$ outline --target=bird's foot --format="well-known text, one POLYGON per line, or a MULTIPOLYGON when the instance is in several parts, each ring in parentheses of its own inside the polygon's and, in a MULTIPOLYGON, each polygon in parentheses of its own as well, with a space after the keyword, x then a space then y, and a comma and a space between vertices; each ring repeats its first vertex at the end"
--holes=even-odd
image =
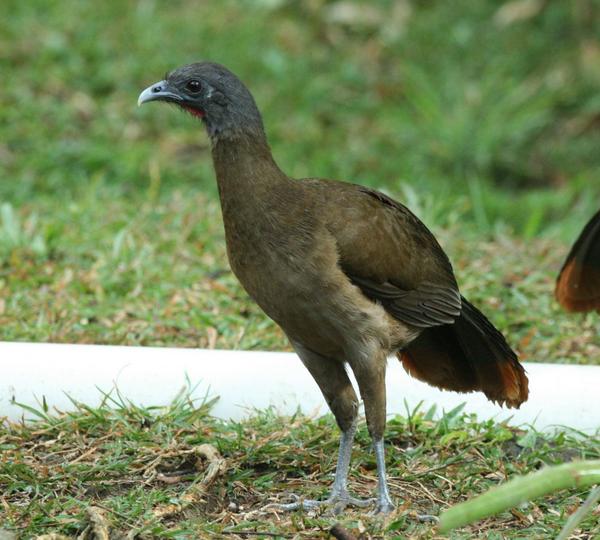
POLYGON ((336 515, 342 512, 346 507, 351 506, 359 508, 364 508, 373 504, 376 499, 360 499, 352 496, 346 492, 332 493, 326 500, 305 499, 293 494, 290 495, 293 500, 291 503, 271 503, 264 508, 274 508, 285 511, 303 510, 308 511, 312 511, 323 508, 328 508, 332 513, 336 515))
POLYGON ((390 499, 389 495, 385 494, 384 496, 379 495, 377 499, 377 503, 375 508, 372 514, 375 515, 387 515, 392 513, 396 508, 390 499))
POLYGON ((374 515, 387 515, 392 513, 396 508, 391 502, 382 503, 378 502, 374 511, 373 512, 374 515))

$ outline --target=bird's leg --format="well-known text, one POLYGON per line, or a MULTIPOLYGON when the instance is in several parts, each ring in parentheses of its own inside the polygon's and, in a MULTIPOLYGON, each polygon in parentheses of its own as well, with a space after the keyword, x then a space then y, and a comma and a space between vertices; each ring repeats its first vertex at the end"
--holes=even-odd
MULTIPOLYGON (((387 482, 385 460, 384 443, 382 438, 373 442, 373 445, 376 458, 378 478, 377 497, 377 502, 376 513, 380 513, 387 514, 393 511, 395 507, 390 497, 387 482)), ((420 522, 435 522, 439 521, 437 516, 426 514, 418 514, 416 519, 420 522)))
POLYGON ((351 458, 352 447, 356 431, 357 424, 356 419, 351 424, 350 428, 343 432, 340 439, 337 464, 336 468, 335 477, 330 498, 332 498, 343 494, 347 494, 347 480, 351 458))
POLYGON ((347 480, 351 458, 352 446, 357 426, 358 400, 344 367, 343 363, 324 357, 305 348, 299 344, 292 342, 301 359, 319 386, 342 432, 338 454, 338 459, 333 486, 329 497, 323 501, 307 499, 302 499, 294 495, 295 502, 284 504, 277 504, 276 507, 283 510, 314 509, 323 506, 330 506, 334 512, 338 512, 348 505, 363 507, 370 505, 372 500, 360 500, 349 495, 347 488, 347 480))
POLYGON ((355 418, 349 429, 343 432, 340 441, 335 477, 330 496, 325 502, 334 506, 338 503, 345 505, 349 504, 358 507, 365 507, 371 504, 372 500, 363 500, 350 496, 347 489, 347 481, 351 457, 352 447, 357 427, 357 419, 355 418))
POLYGON ((390 497, 387 482, 384 445, 383 439, 373 441, 373 445, 376 458, 378 479, 377 496, 377 512, 386 513, 393 511, 394 507, 390 497))
POLYGON ((383 438, 386 421, 386 394, 385 381, 386 361, 385 354, 374 354, 370 359, 360 358, 350 364, 356 377, 364 404, 367 424, 373 443, 377 466, 378 480, 376 513, 390 513, 394 508, 388 491, 383 438))
POLYGON ((292 495, 294 502, 274 505, 281 510, 293 510, 302 509, 309 510, 319 508, 325 506, 331 507, 333 513, 339 513, 348 505, 361 508, 369 506, 373 503, 373 499, 359 499, 350 495, 347 489, 347 480, 351 458, 352 446, 356 430, 357 423, 355 419, 350 428, 343 432, 340 441, 338 456, 334 481, 329 497, 323 500, 307 499, 302 499, 296 495, 292 495))

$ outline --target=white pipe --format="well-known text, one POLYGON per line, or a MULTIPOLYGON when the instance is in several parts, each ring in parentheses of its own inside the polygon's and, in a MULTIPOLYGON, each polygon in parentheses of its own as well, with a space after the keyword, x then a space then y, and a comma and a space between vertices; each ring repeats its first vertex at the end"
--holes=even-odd
MULTIPOLYGON (((199 383, 192 396, 200 399, 208 395, 221 397, 211 412, 217 417, 239 419, 255 410, 273 406, 278 413, 291 414, 299 408, 309 414, 326 412, 327 408, 316 385, 295 354, 291 353, 111 346, 17 343, 0 343, 0 416, 14 420, 33 417, 12 401, 38 407, 43 398, 50 407, 64 411, 73 409, 73 405, 66 395, 92 406, 99 404, 102 398, 100 390, 107 392, 116 386, 125 398, 138 405, 167 405, 184 385, 186 375, 193 384, 199 383)), ((476 413, 479 419, 508 420, 511 425, 532 424, 540 431, 563 426, 596 434, 600 428, 600 366, 592 366, 528 363, 526 367, 530 381, 530 399, 518 411, 503 409, 487 401, 483 394, 460 394, 440 391, 408 376, 396 359, 389 359, 387 376, 388 414, 405 414, 423 401, 422 411, 436 403, 439 412, 448 411, 465 402, 465 412, 476 413)))

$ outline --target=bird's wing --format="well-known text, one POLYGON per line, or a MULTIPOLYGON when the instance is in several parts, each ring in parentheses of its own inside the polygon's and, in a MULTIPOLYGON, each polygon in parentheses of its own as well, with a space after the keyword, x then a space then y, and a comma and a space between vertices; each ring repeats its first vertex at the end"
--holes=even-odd
MULTIPOLYGON (((321 211, 337 244, 340 266, 352 282, 361 289, 366 296, 381 303, 389 313, 402 322, 416 327, 423 328, 452 323, 461 313, 461 298, 450 262, 433 235, 420 220, 404 206, 380 192, 352 184, 326 182, 330 185, 322 191, 321 211)), ((311 181, 321 186, 327 181, 311 181)))
POLYGON ((401 321, 416 327, 424 328, 446 324, 452 324, 461 311, 461 298, 456 290, 446 287, 441 287, 425 281, 419 288, 411 290, 404 290, 389 283, 377 283, 371 280, 360 278, 349 273, 348 276, 352 282, 360 288, 367 297, 382 303, 388 312, 401 321))

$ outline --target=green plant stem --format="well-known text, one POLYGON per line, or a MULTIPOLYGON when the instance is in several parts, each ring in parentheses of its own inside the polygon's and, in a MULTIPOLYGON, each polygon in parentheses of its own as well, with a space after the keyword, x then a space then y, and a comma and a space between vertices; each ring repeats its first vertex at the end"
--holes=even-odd
POLYGON ((563 489, 589 486, 600 482, 600 460, 590 460, 549 467, 531 474, 513 479, 502 485, 492 489, 478 497, 452 507, 441 514, 440 519, 440 531, 445 532, 516 506, 523 502, 563 489))

